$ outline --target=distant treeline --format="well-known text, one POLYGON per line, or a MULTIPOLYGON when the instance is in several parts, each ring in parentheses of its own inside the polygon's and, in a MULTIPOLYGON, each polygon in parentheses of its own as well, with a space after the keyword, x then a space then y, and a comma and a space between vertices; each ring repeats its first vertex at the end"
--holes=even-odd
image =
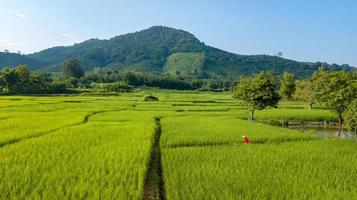
POLYGON ((14 68, 5 68, 0 71, 0 93, 17 94, 65 93, 72 92, 76 89, 84 89, 105 92, 129 92, 136 88, 147 87, 153 87, 163 89, 192 90, 219 91, 230 90, 234 82, 232 81, 216 79, 208 80, 203 80, 187 78, 158 75, 147 73, 125 72, 121 72, 114 70, 109 70, 97 69, 85 73, 79 68, 70 67, 66 69, 64 68, 62 74, 56 75, 51 73, 30 71, 28 67, 24 65, 20 65, 14 68))
MULTIPOLYGON (((199 79, 193 76, 179 74, 173 75, 148 72, 119 71, 115 69, 105 68, 94 68, 93 70, 84 72, 84 71, 76 58, 70 58, 62 66, 62 73, 58 74, 30 71, 26 65, 20 65, 14 68, 5 68, 0 71, 0 92, 14 94, 14 93, 21 94, 58 93, 63 93, 77 91, 81 89, 105 92, 129 92, 137 88, 148 87, 153 87, 163 89, 192 90, 211 91, 230 91, 239 81, 240 77, 225 79, 221 77, 215 77, 207 79, 199 79)), ((272 72, 279 88, 279 93, 282 98, 308 101, 309 85, 308 79, 302 80, 296 80, 294 74, 286 72, 279 76, 276 75, 272 72)))
POLYGON ((20 65, 15 68, 5 68, 0 71, 0 93, 3 92, 11 94, 37 94, 44 93, 48 94, 53 93, 66 93, 66 84, 50 74, 46 73, 39 73, 30 71, 26 65, 20 65))
POLYGON ((120 72, 116 70, 100 69, 97 68, 92 71, 86 73, 82 79, 84 86, 94 82, 97 83, 107 83, 120 82, 136 87, 154 87, 164 89, 190 90, 200 90, 219 91, 230 90, 234 82, 229 80, 217 79, 204 80, 187 77, 176 76, 176 77, 171 76, 167 75, 161 75, 148 73, 128 72, 120 72))

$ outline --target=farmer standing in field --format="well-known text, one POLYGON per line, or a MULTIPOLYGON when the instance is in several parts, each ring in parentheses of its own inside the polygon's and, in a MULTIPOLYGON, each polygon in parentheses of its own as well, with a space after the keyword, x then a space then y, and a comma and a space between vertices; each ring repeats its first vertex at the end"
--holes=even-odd
POLYGON ((243 135, 243 144, 249 144, 250 142, 249 138, 247 136, 243 135))

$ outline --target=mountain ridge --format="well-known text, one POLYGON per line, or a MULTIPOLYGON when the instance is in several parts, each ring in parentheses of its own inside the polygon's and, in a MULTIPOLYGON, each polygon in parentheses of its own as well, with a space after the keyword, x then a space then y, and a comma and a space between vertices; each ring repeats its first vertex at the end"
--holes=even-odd
MULTIPOLYGON (((31 59, 39 62, 38 66, 30 66, 33 70, 59 71, 62 64, 68 58, 75 57, 79 60, 85 70, 91 70, 95 67, 104 67, 113 69, 176 75, 195 76, 202 78, 223 77, 227 78, 230 77, 235 78, 242 75, 250 75, 262 71, 274 70, 278 75, 286 71, 290 71, 300 78, 306 77, 310 75, 321 66, 327 67, 330 71, 340 70, 351 71, 356 70, 348 65, 341 65, 322 63, 318 62, 314 63, 296 61, 275 56, 263 55, 243 55, 232 53, 206 45, 192 34, 186 31, 163 26, 154 26, 148 29, 121 35, 108 39, 92 39, 69 46, 62 46, 49 48, 32 54, 24 55, 27 59, 31 59), (199 64, 191 64, 199 59, 199 64)), ((0 58, 0 67, 4 65, 0 58)), ((29 64, 27 63, 18 63, 21 64, 29 64)))

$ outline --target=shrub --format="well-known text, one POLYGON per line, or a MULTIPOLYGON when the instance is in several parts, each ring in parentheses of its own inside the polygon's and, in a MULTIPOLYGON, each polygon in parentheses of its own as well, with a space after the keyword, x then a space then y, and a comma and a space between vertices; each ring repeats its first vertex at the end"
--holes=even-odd
POLYGON ((93 83, 92 82, 91 87, 98 92, 129 92, 133 90, 133 87, 126 84, 122 82, 116 82, 112 83, 93 83))
POLYGON ((152 95, 147 95, 145 96, 144 97, 144 101, 159 101, 158 97, 156 97, 152 95))

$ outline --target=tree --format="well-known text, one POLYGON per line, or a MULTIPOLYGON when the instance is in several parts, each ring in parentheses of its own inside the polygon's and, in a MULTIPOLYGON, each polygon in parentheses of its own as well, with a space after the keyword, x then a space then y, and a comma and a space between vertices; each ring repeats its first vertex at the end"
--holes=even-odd
POLYGON ((357 134, 357 99, 354 99, 346 111, 343 116, 345 121, 345 126, 348 130, 355 131, 357 134))
POLYGON ((29 94, 40 93, 55 93, 64 92, 66 88, 63 88, 62 84, 53 84, 53 80, 50 74, 41 74, 36 72, 32 72, 28 69, 26 65, 20 65, 14 68, 7 68, 3 69, 0 73, 0 91, 3 91, 13 93, 25 93, 29 94))
POLYGON ((8 91, 13 91, 19 78, 17 73, 16 73, 14 69, 8 68, 4 68, 2 71, 2 76, 4 80, 5 84, 5 91, 10 92, 8 91))
POLYGON ((251 113, 251 119, 254 120, 254 114, 255 110, 261 110, 269 106, 272 107, 277 107, 278 102, 280 98, 277 91, 277 87, 275 79, 272 73, 266 72, 261 72, 261 73, 252 77, 241 77, 239 84, 235 86, 233 91, 234 97, 241 101, 243 105, 247 107, 251 113))
POLYGON ((17 79, 14 90, 17 92, 26 92, 31 88, 29 88, 31 84, 29 83, 31 82, 30 77, 30 72, 29 68, 25 65, 18 65, 14 70, 17 75, 17 79))
POLYGON ((6 84, 5 80, 2 75, 2 72, 0 72, 0 92, 2 92, 6 86, 6 84))
POLYGON ((66 79, 66 83, 67 87, 75 88, 78 87, 79 83, 79 79, 78 79, 74 77, 69 77, 71 78, 66 79))
POLYGON ((31 92, 34 88, 35 83, 36 85, 36 80, 34 80, 32 76, 30 71, 26 65, 20 65, 14 68, 6 68, 2 70, 2 74, 1 76, 3 80, 3 86, 2 90, 5 89, 5 91, 9 92, 13 92, 26 93, 31 92))
POLYGON ((308 102, 309 108, 310 110, 315 102, 313 96, 312 80, 306 79, 304 80, 297 80, 295 83, 295 89, 294 98, 301 101, 308 102))
POLYGON ((295 83, 294 74, 288 72, 284 72, 281 78, 280 83, 280 95, 282 98, 291 99, 291 98, 295 91, 295 83))
POLYGON ((73 58, 70 59, 64 62, 64 64, 62 66, 62 72, 64 76, 64 77, 68 78, 73 77, 78 79, 82 77, 84 74, 84 72, 79 63, 77 59, 73 58))
POLYGON ((323 70, 318 70, 313 76, 314 81, 313 82, 314 96, 317 101, 327 108, 331 110, 337 114, 338 119, 339 129, 338 136, 341 136, 343 127, 343 115, 345 111, 349 108, 351 102, 357 98, 357 87, 352 83, 357 79, 350 73, 341 71, 335 72, 327 72, 323 70))
POLYGON ((137 86, 143 85, 145 81, 144 81, 142 76, 138 74, 132 72, 128 72, 124 75, 124 79, 125 81, 128 85, 137 86))

